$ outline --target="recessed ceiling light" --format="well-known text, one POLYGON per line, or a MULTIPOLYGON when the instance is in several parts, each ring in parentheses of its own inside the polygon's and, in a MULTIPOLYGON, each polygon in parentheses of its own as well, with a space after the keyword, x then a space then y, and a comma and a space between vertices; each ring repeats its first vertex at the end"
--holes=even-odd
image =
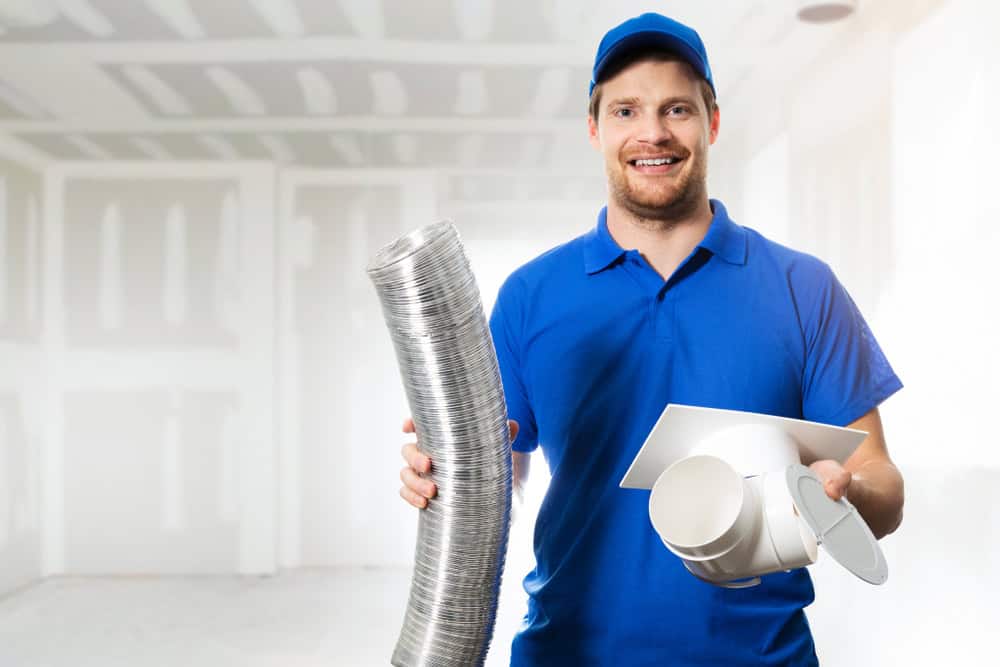
POLYGON ((854 12, 857 6, 857 0, 800 0, 798 14, 799 19, 811 23, 827 23, 837 21, 845 18, 854 12))

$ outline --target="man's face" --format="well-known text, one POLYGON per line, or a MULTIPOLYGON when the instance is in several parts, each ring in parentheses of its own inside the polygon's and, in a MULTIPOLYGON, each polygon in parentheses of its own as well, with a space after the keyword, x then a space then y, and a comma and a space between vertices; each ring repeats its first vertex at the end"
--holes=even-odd
POLYGON ((670 221, 694 212, 706 195, 707 149, 717 136, 719 121, 718 111, 711 113, 706 109, 698 79, 685 62, 641 60, 628 66, 614 77, 603 82, 597 123, 589 117, 590 138, 592 145, 603 153, 608 178, 610 197, 618 204, 641 219, 670 221))

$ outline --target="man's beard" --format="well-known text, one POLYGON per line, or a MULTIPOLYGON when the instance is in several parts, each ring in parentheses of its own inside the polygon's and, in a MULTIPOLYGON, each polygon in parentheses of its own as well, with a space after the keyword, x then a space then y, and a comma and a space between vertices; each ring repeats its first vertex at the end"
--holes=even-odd
MULTIPOLYGON (((689 151, 687 159, 691 161, 689 170, 674 178, 660 177, 664 182, 657 188, 642 188, 629 181, 627 172, 628 166, 622 171, 613 170, 609 165, 607 169, 610 196, 620 206, 638 218, 640 222, 656 229, 668 229, 694 214, 706 197, 706 165, 703 154, 689 151)), ((639 177, 653 179, 657 177, 639 177)))

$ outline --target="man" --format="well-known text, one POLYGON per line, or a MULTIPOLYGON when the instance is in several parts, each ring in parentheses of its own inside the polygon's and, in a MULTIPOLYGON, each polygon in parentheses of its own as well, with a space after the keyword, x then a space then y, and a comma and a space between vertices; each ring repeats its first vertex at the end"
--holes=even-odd
MULTIPOLYGON (((723 205, 706 194, 707 153, 719 134, 720 116, 704 45, 695 31, 661 15, 645 14, 612 29, 602 40, 594 64, 588 125, 591 144, 604 155, 610 197, 593 231, 548 252, 515 271, 501 289, 490 322, 512 424, 516 481, 523 481, 530 452, 540 444, 553 476, 537 519, 535 537, 536 568, 523 581, 530 600, 525 622, 512 645, 513 665, 813 665, 818 663, 803 609, 814 597, 806 569, 767 575, 758 587, 727 590, 697 580, 662 546, 647 518, 648 494, 618 488, 622 476, 666 404, 677 403, 757 412, 861 428, 870 434, 843 467, 831 460, 813 464, 832 499, 847 495, 879 538, 901 523, 903 480, 887 454, 877 406, 901 386, 853 302, 825 263, 779 245, 732 221, 723 205)), ((413 444, 404 447, 403 497, 420 508, 435 494, 433 484, 419 476, 432 464, 413 444)))

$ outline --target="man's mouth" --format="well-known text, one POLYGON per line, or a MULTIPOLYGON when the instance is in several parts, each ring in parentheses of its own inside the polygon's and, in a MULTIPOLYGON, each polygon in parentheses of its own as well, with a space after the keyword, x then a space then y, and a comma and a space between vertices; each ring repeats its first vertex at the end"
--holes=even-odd
POLYGON ((674 155, 664 156, 636 158, 627 161, 629 165, 641 173, 648 173, 652 174, 661 173, 666 173, 672 170, 673 166, 681 162, 684 158, 674 155))
POLYGON ((671 165, 682 160, 678 157, 667 157, 663 158, 658 158, 640 159, 630 160, 630 163, 636 166, 650 166, 671 165))

